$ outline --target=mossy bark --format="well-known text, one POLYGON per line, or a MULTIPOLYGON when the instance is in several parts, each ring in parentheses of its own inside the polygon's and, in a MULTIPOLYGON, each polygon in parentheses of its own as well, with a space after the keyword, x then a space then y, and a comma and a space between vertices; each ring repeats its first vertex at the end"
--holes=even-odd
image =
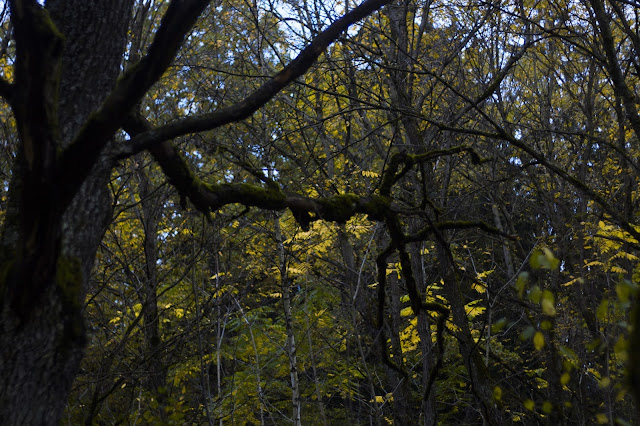
POLYGON ((13 2, 11 12, 16 44, 15 78, 9 102, 18 126, 19 145, 10 185, 9 198, 0 241, 1 298, 0 307, 0 425, 55 424, 59 422, 83 353, 86 337, 82 313, 89 275, 98 245, 111 215, 106 186, 112 165, 102 158, 92 164, 91 172, 73 186, 60 183, 62 156, 84 121, 101 104, 117 77, 124 48, 132 0, 105 2, 94 0, 49 0, 45 9, 34 2, 13 2))

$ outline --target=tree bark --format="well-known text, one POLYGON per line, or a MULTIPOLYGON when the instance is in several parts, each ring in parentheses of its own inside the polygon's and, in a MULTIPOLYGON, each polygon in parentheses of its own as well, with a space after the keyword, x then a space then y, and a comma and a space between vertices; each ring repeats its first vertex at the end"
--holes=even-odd
POLYGON ((61 417, 68 394, 82 357, 86 339, 82 316, 83 302, 89 275, 98 245, 110 216, 106 185, 111 164, 98 163, 68 206, 63 201, 69 188, 56 185, 58 150, 68 144, 90 113, 100 105, 120 73, 120 62, 123 55, 132 0, 118 0, 110 2, 75 0, 62 2, 56 0, 47 2, 48 13, 36 5, 12 2, 12 19, 16 28, 17 59, 16 67, 20 72, 14 84, 13 111, 19 125, 20 151, 13 171, 7 215, 2 231, 2 289, 0 345, 0 423, 4 425, 35 424, 56 424, 61 417))

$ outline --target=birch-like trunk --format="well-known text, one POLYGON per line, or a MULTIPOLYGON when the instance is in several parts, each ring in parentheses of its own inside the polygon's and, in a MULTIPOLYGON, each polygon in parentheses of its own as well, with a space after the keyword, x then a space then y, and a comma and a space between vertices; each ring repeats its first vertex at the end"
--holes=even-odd
POLYGON ((285 251, 278 216, 274 221, 274 231, 277 247, 282 293, 283 306, 285 317, 285 324, 287 337, 286 344, 286 349, 290 367, 290 372, 292 396, 292 411, 293 415, 292 422, 294 426, 301 426, 301 406, 297 363, 296 344, 293 323, 291 305, 291 286, 288 279, 285 251))

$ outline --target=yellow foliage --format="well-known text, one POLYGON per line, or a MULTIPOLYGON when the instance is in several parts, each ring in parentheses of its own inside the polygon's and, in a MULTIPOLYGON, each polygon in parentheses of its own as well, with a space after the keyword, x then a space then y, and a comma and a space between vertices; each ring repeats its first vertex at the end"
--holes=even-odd
POLYGON ((380 176, 379 173, 372 171, 368 171, 362 170, 364 171, 361 171, 362 176, 370 178, 377 178, 380 176))
POLYGON ((483 306, 476 306, 482 301, 481 299, 477 299, 465 305, 465 312, 469 318, 473 318, 483 313, 487 309, 483 306))
POLYGON ((417 328, 417 317, 414 317, 406 328, 400 332, 400 339, 403 353, 417 349, 420 341, 417 328))

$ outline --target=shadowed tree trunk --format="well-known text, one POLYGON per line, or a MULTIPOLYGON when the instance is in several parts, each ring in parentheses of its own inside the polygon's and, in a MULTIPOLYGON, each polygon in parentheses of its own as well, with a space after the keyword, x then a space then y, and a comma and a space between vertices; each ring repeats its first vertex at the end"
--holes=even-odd
POLYGON ((18 2, 11 3, 17 49, 15 85, 11 99, 22 145, 13 171, 8 211, 2 232, 2 293, 0 345, 0 424, 54 424, 60 416, 83 353, 85 334, 82 315, 85 288, 98 246, 110 217, 110 201, 106 186, 111 164, 98 160, 81 187, 75 190, 60 184, 57 174, 59 150, 67 146, 91 112, 101 104, 113 86, 119 73, 133 0, 97 1, 48 1, 52 23, 42 9, 18 2))

